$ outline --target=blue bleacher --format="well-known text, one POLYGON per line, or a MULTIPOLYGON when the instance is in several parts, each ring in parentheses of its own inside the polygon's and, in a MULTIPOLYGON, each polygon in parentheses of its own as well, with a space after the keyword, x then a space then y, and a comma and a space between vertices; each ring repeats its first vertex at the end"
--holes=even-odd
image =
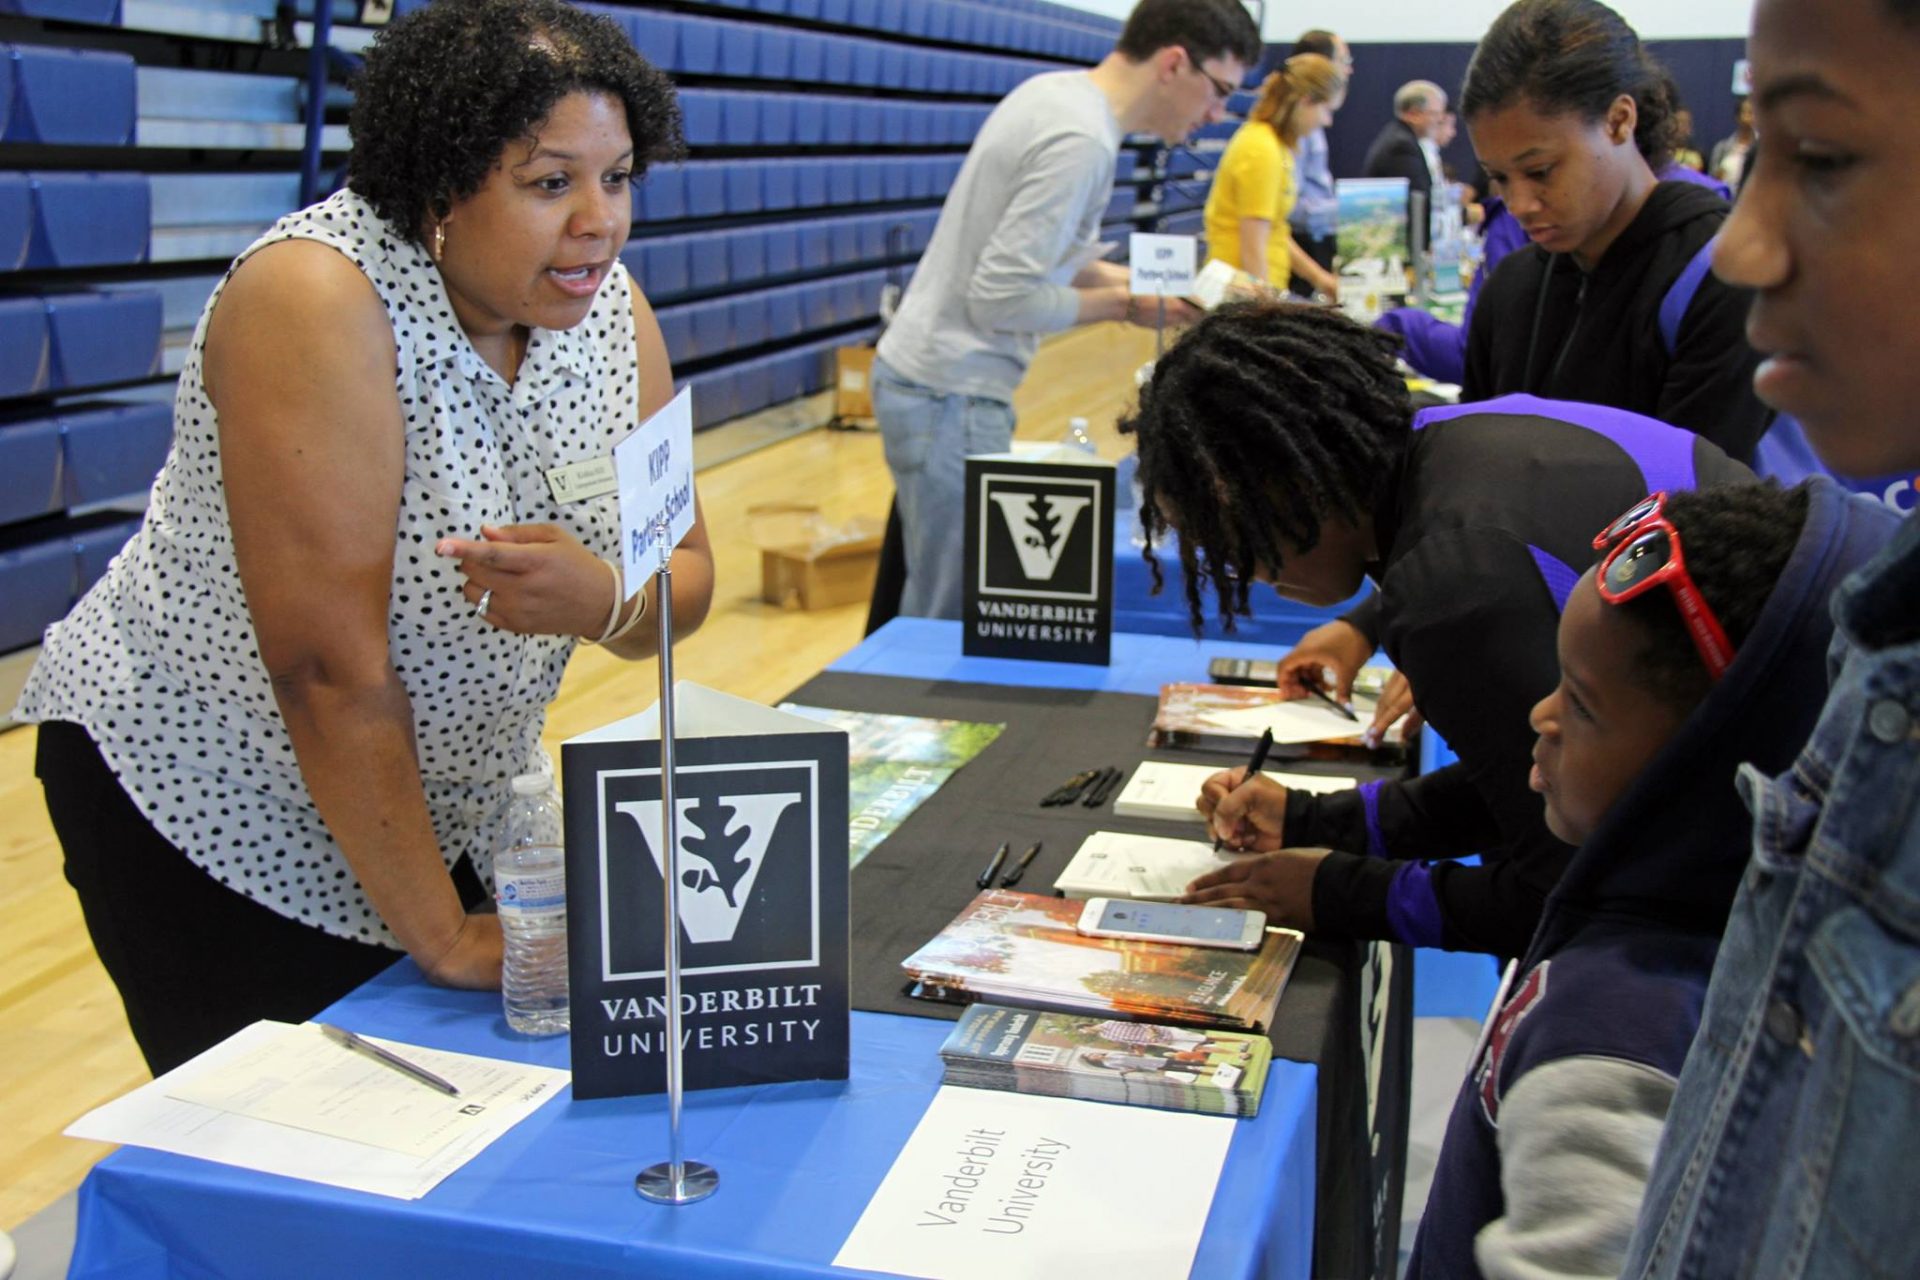
POLYGON ((0 422, 0 527, 32 519, 60 510, 63 502, 61 429, 56 419, 48 417, 15 422, 0 422))
POLYGON ((114 52, 0 45, 0 57, 10 62, 12 72, 11 109, 0 141, 52 145, 124 145, 132 143, 136 117, 135 65, 131 55, 114 52))
POLYGON ((0 271, 15 271, 26 262, 33 231, 33 208, 32 185, 27 174, 13 172, 0 172, 0 271))
POLYGON ((116 293, 94 292, 52 293, 43 298, 47 329, 48 366, 47 387, 54 390, 86 387, 133 381, 154 376, 160 369, 162 304, 158 290, 132 290, 116 293))
POLYGON ((62 268, 137 263, 146 260, 151 226, 150 188, 144 173, 38 172, 28 174, 33 200, 31 241, 26 266, 34 268, 62 268))
POLYGON ((68 508, 88 507, 146 494, 166 457, 172 441, 172 407, 166 400, 132 404, 82 404, 62 408, 57 416, 64 447, 63 500, 68 508))
POLYGON ((45 306, 37 296, 0 297, 0 399, 33 395, 46 390, 49 378, 48 326, 45 306))
POLYGON ((0 0, 0 14, 10 14, 100 25, 117 25, 120 20, 121 0, 0 0))

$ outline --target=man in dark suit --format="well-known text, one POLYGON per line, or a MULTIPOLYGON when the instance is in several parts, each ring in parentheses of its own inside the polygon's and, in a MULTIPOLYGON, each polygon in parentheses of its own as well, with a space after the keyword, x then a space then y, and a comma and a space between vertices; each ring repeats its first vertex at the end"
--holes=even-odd
MULTIPOLYGON (((1430 218, 1432 191, 1437 175, 1423 143, 1433 138, 1449 107, 1447 93, 1433 82, 1417 80, 1403 85, 1394 96, 1395 118, 1386 124, 1367 153, 1364 170, 1366 177, 1405 177, 1410 183, 1409 224, 1411 226, 1412 193, 1421 193, 1430 218)), ((1427 239, 1424 227, 1419 239, 1423 246, 1427 239)))

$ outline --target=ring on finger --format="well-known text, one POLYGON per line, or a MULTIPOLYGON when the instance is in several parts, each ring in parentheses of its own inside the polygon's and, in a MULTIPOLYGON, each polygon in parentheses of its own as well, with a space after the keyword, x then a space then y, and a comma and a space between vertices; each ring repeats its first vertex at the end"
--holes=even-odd
POLYGON ((493 592, 491 588, 484 590, 474 609, 475 616, 485 619, 491 603, 493 592))

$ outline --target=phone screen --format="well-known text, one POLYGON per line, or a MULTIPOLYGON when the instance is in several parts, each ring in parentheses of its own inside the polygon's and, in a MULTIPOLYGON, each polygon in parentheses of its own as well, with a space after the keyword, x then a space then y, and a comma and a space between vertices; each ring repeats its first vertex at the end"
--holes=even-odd
POLYGON ((1246 935, 1247 911, 1235 909, 1117 899, 1109 901, 1095 927, 1102 930, 1149 935, 1185 941, 1231 945, 1240 943, 1246 935))

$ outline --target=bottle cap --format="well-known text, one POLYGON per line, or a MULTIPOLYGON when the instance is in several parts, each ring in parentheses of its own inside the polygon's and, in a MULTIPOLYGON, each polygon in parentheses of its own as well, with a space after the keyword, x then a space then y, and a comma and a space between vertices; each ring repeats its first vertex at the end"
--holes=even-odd
POLYGON ((550 790, 551 784, 546 775, 537 773, 516 775, 512 780, 512 791, 516 796, 529 797, 541 795, 550 790))

